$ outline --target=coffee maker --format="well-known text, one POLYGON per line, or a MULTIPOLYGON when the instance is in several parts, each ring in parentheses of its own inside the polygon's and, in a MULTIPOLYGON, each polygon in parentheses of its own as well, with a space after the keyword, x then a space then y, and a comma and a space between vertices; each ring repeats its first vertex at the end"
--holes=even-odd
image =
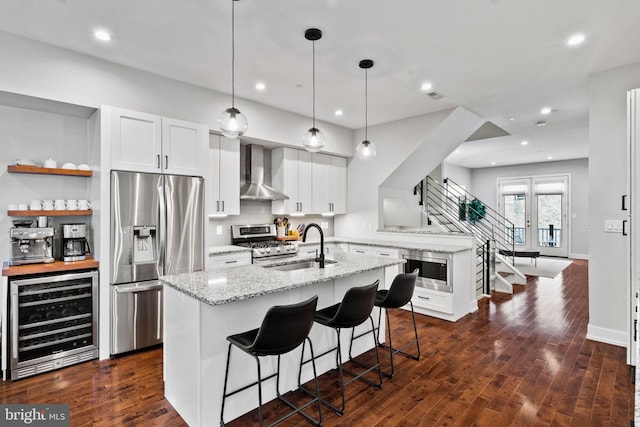
POLYGON ((89 254, 91 250, 86 237, 86 224, 62 224, 62 258, 64 262, 77 261, 85 260, 87 254, 89 254))
POLYGON ((10 230, 11 246, 11 252, 10 265, 18 265, 38 263, 50 263, 55 260, 52 253, 54 230, 52 227, 31 227, 33 221, 23 220, 16 220, 13 227, 10 230))

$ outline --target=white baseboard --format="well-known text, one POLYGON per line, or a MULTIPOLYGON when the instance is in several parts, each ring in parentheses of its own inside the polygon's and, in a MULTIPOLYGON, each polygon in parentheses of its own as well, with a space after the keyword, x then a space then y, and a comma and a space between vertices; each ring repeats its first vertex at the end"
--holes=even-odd
POLYGON ((587 334, 585 338, 609 344, 626 348, 628 344, 628 339, 626 331, 621 331, 598 327, 589 324, 587 330, 587 334))
POLYGON ((569 258, 573 259, 588 260, 588 254, 571 253, 569 257, 569 258))

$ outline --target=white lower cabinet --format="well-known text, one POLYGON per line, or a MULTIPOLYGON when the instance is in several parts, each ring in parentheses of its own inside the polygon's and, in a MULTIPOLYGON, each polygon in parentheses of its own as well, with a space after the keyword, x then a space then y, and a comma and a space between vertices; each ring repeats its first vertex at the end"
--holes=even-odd
MULTIPOLYGON (((395 258, 399 258, 399 252, 397 249, 391 248, 363 245, 349 244, 349 253, 388 257, 395 258)), ((402 271, 402 265, 395 265, 385 268, 385 279, 384 288, 388 290, 396 275, 402 271)))
POLYGON ((252 257, 251 252, 242 252, 240 253, 231 253, 216 255, 209 255, 206 265, 207 270, 216 268, 237 266, 244 265, 248 265, 252 263, 252 257))
POLYGON ((414 306, 420 307, 448 314, 454 314, 454 302, 452 293, 438 291, 427 289, 420 287, 416 287, 414 293, 412 300, 414 306))

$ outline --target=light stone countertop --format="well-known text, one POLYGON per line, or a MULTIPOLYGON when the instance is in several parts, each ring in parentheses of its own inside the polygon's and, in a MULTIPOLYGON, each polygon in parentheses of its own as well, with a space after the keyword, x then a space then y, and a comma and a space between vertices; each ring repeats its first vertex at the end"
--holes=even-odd
MULTIPOLYGON (((291 289, 340 278, 357 275, 364 272, 403 263, 405 261, 392 258, 362 255, 354 255, 342 253, 336 253, 329 258, 338 262, 334 264, 327 264, 325 269, 311 268, 293 271, 280 271, 264 267, 269 266, 288 264, 293 262, 300 261, 300 257, 283 259, 276 261, 235 267, 214 269, 200 272, 161 276, 160 279, 164 284, 172 287, 205 303, 213 306, 256 297, 267 294, 291 289)), ((304 258, 308 260, 313 258, 304 258)))
POLYGON ((211 256, 225 254, 243 252, 251 252, 252 249, 244 247, 232 245, 221 245, 219 246, 212 246, 208 248, 208 255, 211 256))
MULTIPOLYGON (((458 245, 450 245, 404 241, 386 240, 380 240, 363 238, 347 237, 326 237, 324 243, 346 243, 399 249, 412 250, 421 250, 439 253, 447 253, 451 254, 471 250, 471 248, 458 245)), ((320 238, 309 238, 306 242, 298 241, 294 241, 294 243, 302 246, 319 244, 320 238)))

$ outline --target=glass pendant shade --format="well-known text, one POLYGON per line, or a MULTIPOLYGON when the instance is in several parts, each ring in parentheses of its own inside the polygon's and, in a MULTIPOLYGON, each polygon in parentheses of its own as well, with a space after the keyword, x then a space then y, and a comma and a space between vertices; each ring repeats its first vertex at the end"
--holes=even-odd
POLYGON ((363 140, 363 141, 359 143, 356 149, 356 155, 358 159, 363 161, 367 161, 373 158, 376 154, 376 149, 375 144, 367 140, 363 140))
POLYGON ((248 123, 247 119, 238 109, 231 107, 223 111, 220 115, 218 121, 220 130, 224 136, 233 139, 238 138, 245 133, 248 127, 248 123))
POLYGON ((307 151, 312 152, 316 152, 320 151, 325 144, 325 138, 323 134, 318 128, 312 127, 303 135, 302 140, 303 145, 307 151))

